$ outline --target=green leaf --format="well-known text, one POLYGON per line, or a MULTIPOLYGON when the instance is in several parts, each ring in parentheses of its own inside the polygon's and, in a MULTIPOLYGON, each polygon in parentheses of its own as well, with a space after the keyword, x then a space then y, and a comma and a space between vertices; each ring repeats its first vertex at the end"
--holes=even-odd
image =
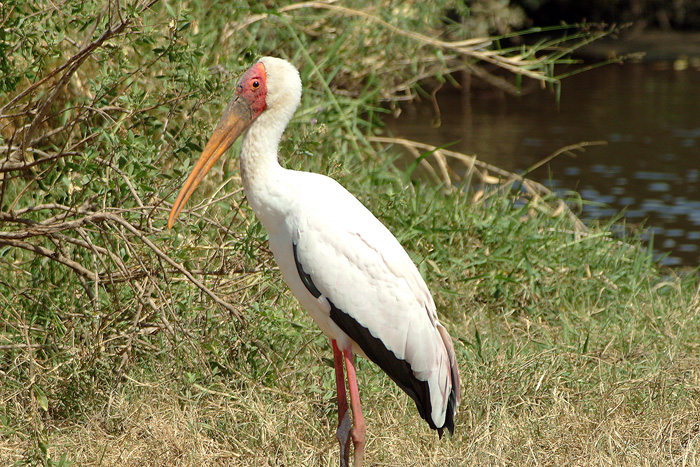
POLYGON ((46 395, 42 389, 37 385, 34 385, 33 388, 36 399, 39 406, 41 408, 45 411, 48 412, 48 400, 46 395))

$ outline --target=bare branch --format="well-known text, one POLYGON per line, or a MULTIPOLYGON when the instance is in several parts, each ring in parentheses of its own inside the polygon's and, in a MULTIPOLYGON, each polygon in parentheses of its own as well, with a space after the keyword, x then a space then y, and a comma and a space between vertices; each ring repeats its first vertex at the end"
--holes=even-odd
MULTIPOLYGON (((522 184, 523 188, 535 199, 539 199, 543 196, 548 196, 552 194, 550 190, 543 185, 519 175, 481 161, 472 156, 423 143, 400 138, 384 137, 369 137, 369 141, 387 144, 399 144, 406 148, 417 158, 420 154, 416 149, 420 149, 424 151, 431 151, 443 174, 442 182, 451 183, 449 176, 445 182, 445 166, 444 155, 463 162, 468 167, 479 167, 482 172, 468 172, 478 176, 483 183, 492 185, 501 184, 504 179, 507 184, 516 181, 522 184), (499 177, 493 177, 488 173, 495 173, 499 177)), ((583 149, 588 146, 606 144, 596 140, 595 142, 583 142, 563 148, 544 159, 538 166, 564 153, 577 149, 583 149)), ((587 230, 586 226, 569 208, 563 200, 559 200, 555 212, 562 210, 566 212, 568 217, 573 221, 577 229, 582 232, 587 230)), ((431 166, 430 168, 433 174, 437 176, 431 166)), ((423 158, 420 163, 426 162, 423 158)))
POLYGON ((78 274, 90 280, 96 280, 98 276, 93 272, 89 270, 76 261, 66 257, 57 251, 54 251, 47 248, 20 240, 0 237, 0 245, 7 245, 33 252, 51 259, 68 267, 78 274))
POLYGON ((244 319, 239 310, 224 301, 197 279, 186 269, 163 252, 150 240, 132 225, 122 218, 113 214, 103 213, 104 218, 112 221, 121 225, 128 230, 138 238, 159 256, 163 260, 184 275, 201 290, 207 294, 212 300, 232 313, 237 319, 244 319))
MULTIPOLYGON (((508 56, 501 51, 485 50, 492 42, 490 38, 476 38, 459 41, 444 41, 409 30, 402 29, 387 22, 377 16, 362 10, 357 10, 332 3, 311 1, 289 5, 278 9, 276 14, 287 12, 303 8, 325 9, 351 16, 358 16, 368 19, 395 34, 409 38, 419 43, 429 45, 441 49, 451 51, 463 56, 490 63, 513 73, 523 75, 541 81, 556 82, 556 79, 546 76, 543 72, 537 71, 535 65, 541 64, 544 59, 529 59, 519 54, 508 56)), ((237 31, 247 28, 251 24, 265 19, 270 15, 266 13, 253 16, 236 27, 237 31)))

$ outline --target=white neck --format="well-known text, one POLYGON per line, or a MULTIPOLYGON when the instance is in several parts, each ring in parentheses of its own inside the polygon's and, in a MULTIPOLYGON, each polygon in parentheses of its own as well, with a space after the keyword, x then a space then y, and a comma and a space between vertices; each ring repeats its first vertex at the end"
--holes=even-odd
POLYGON ((250 195, 267 183, 269 178, 280 166, 278 160, 278 149, 282 134, 287 126, 289 119, 283 121, 273 113, 266 111, 249 127, 244 136, 240 156, 240 165, 242 181, 245 192, 250 195))
POLYGON ((251 205, 260 218, 264 211, 275 208, 270 205, 270 190, 274 190, 277 178, 282 169, 278 161, 278 148, 283 133, 299 104, 301 96, 301 82, 298 71, 291 64, 278 58, 264 57, 261 61, 265 67, 267 80, 266 108, 251 125, 244 135, 240 157, 241 176, 244 189, 251 205))

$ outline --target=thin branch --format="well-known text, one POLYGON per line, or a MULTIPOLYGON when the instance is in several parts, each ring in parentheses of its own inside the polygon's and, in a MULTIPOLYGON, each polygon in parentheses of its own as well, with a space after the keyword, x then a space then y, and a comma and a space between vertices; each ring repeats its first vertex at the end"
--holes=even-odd
MULTIPOLYGON (((91 34, 86 36, 82 49, 70 59, 58 67, 53 70, 40 80, 34 83, 16 96, 9 102, 0 109, 0 115, 4 114, 5 110, 12 107, 17 102, 51 79, 58 74, 72 67, 75 62, 79 60, 81 63, 85 59, 84 55, 91 55, 92 51, 103 44, 106 40, 113 36, 122 32, 130 23, 130 20, 121 24, 117 29, 105 31, 101 37, 89 45, 85 45, 91 34)), ((140 8, 138 15, 149 9, 160 0, 151 0, 140 8)), ((98 19, 95 24, 100 20, 98 19)))
POLYGON ((49 161, 54 161, 60 158, 79 154, 76 152, 64 152, 51 155, 38 149, 32 148, 26 148, 24 152, 32 152, 43 156, 30 162, 22 160, 20 162, 13 157, 20 148, 19 147, 5 146, 0 146, 0 150, 6 151, 15 150, 9 156, 1 160, 0 161, 0 173, 22 170, 31 168, 49 161))
MULTIPOLYGON (((443 41, 409 30, 405 30, 385 21, 378 17, 363 10, 358 10, 338 5, 333 2, 321 2, 311 1, 289 5, 278 9, 275 14, 289 12, 303 8, 325 9, 351 16, 359 16, 370 20, 398 35, 438 48, 451 51, 463 56, 490 63, 514 73, 526 76, 540 81, 557 82, 556 79, 547 76, 542 72, 529 69, 538 66, 544 62, 545 57, 532 59, 527 59, 519 54, 508 56, 503 55, 504 51, 483 50, 493 42, 488 38, 476 38, 459 41, 443 41)), ((251 24, 267 19, 271 14, 263 13, 252 17, 236 26, 236 32, 246 28, 251 24)))
MULTIPOLYGON (((460 161, 468 167, 479 167, 483 172, 477 174, 483 183, 494 185, 501 184, 503 178, 507 183, 519 182, 524 190, 536 200, 544 196, 552 195, 551 191, 542 184, 476 159, 476 157, 422 143, 401 138, 381 137, 369 137, 368 141, 389 144, 398 144, 408 148, 411 153, 415 155, 417 153, 416 148, 426 151, 431 151, 441 168, 443 164, 441 158, 443 154, 460 161), (499 178, 490 176, 488 172, 497 174, 499 178)), ((562 200, 558 200, 557 209, 564 210, 579 231, 587 231, 586 227, 583 223, 562 200)), ((602 144, 600 141, 594 142, 583 142, 563 148, 544 160, 547 162, 561 154, 590 146, 602 144)))
POLYGON ((6 245, 30 251, 53 260, 70 268, 78 274, 90 280, 95 280, 99 277, 95 273, 89 270, 76 261, 66 257, 57 251, 54 251, 47 248, 20 240, 7 238, 0 238, 0 245, 6 245))
POLYGON ((138 238, 159 256, 163 260, 184 275, 201 290, 207 294, 212 300, 232 313, 237 319, 243 319, 241 312, 229 304, 224 301, 197 279, 186 269, 163 252, 151 241, 131 224, 122 218, 113 214, 105 213, 100 213, 105 218, 121 225, 128 230, 138 238))
MULTIPOLYGON (((102 275, 88 269, 60 252, 27 242, 26 239, 39 236, 50 237, 67 230, 76 230, 90 224, 96 224, 107 220, 122 226, 152 250, 160 258, 186 277, 218 304, 225 308, 238 318, 243 319, 240 311, 224 301, 185 268, 162 251, 140 231, 130 223, 116 214, 104 212, 96 212, 77 219, 47 224, 33 224, 26 229, 14 231, 0 231, 0 245, 7 245, 33 252, 56 261, 70 268, 82 277, 92 281, 105 281, 102 275)), ((127 272, 123 266, 118 281, 136 277, 133 273, 127 272)), ((69 242, 85 248, 91 248, 84 240, 73 239, 69 242)), ((98 254, 99 250, 92 250, 98 254)))
POLYGON ((139 207, 143 208, 144 205, 139 196, 138 193, 133 186, 128 176, 110 161, 99 158, 94 159, 100 163, 109 167, 119 174, 122 178, 128 187, 131 194, 136 201, 139 207))

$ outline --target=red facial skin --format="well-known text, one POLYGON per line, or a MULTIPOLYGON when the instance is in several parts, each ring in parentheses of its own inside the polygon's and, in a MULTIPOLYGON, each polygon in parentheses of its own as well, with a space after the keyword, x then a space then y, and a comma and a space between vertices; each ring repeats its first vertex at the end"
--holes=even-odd
POLYGON ((235 93, 237 98, 242 98, 248 101, 253 115, 253 119, 260 115, 266 108, 266 101, 267 89, 266 82, 267 78, 264 66, 260 61, 246 71, 242 76, 240 80, 235 93))

